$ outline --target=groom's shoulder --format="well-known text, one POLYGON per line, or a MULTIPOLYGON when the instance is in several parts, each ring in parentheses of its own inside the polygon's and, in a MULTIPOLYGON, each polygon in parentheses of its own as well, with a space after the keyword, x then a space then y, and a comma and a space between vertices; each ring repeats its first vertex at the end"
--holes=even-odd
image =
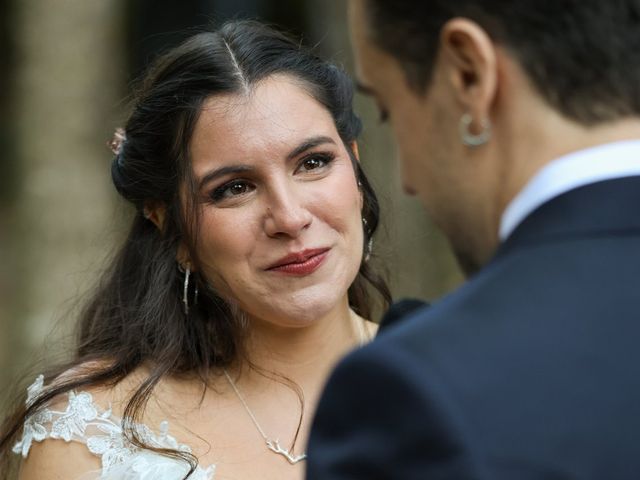
POLYGON ((495 272, 482 272, 476 277, 468 281, 456 290, 435 303, 420 305, 416 303, 405 309, 406 301, 400 302, 397 309, 393 306, 382 322, 387 322, 387 317, 391 316, 390 325, 379 334, 375 342, 370 345, 374 348, 389 344, 420 341, 421 343, 435 336, 450 335, 457 331, 465 332, 482 317, 495 314, 502 309, 509 308, 510 300, 503 294, 503 278, 495 272))
POLYGON ((441 355, 451 358, 456 355, 471 356, 477 351, 492 348, 500 349, 505 342, 512 341, 514 318, 519 318, 518 324, 523 323, 536 327, 537 306, 533 304, 532 290, 548 288, 548 282, 543 279, 543 274, 536 273, 538 266, 529 259, 523 262, 516 258, 512 258, 507 261, 497 261, 469 280, 455 291, 429 306, 406 309, 405 313, 393 314, 392 324, 382 330, 374 342, 365 347, 360 356, 389 355, 389 350, 398 349, 409 355, 436 357, 441 355))

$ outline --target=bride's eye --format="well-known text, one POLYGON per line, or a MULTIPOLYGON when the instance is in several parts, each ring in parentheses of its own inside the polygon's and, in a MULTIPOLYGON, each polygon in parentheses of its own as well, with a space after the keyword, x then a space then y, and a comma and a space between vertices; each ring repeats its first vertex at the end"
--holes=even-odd
POLYGON ((328 166, 334 158, 334 156, 330 154, 323 153, 321 154, 313 154, 306 157, 300 162, 299 170, 308 172, 321 169, 328 166))
POLYGON ((244 180, 234 180, 223 185, 217 188, 211 193, 210 198, 214 203, 229 199, 236 198, 253 191, 256 188, 251 184, 244 180))

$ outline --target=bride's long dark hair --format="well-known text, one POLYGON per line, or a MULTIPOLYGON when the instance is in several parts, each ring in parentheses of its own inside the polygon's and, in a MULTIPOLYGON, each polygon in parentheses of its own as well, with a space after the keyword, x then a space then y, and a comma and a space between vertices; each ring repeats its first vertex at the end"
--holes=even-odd
MULTIPOLYGON (((299 79, 308 92, 331 113, 338 132, 351 157, 364 199, 365 247, 378 226, 379 210, 376 196, 354 155, 352 145, 360 133, 361 123, 352 110, 353 85, 347 75, 339 68, 322 60, 282 33, 256 22, 236 21, 225 24, 217 31, 197 34, 159 58, 142 82, 130 116, 125 126, 126 138, 112 164, 112 178, 117 191, 136 208, 133 222, 126 240, 101 278, 79 319, 76 350, 70 362, 50 368, 45 374, 45 384, 50 385, 30 406, 20 406, 4 421, 0 434, 0 476, 8 479, 10 448, 22 430, 23 421, 55 397, 70 390, 99 385, 113 386, 143 364, 150 367, 150 373, 127 402, 123 417, 123 426, 139 423, 149 397, 160 380, 169 375, 196 375, 206 385, 212 374, 244 357, 243 346, 244 328, 233 305, 223 299, 201 278, 196 278, 199 288, 198 302, 186 314, 182 306, 183 275, 176 266, 176 254, 179 244, 187 245, 193 263, 198 266, 197 245, 198 217, 188 146, 204 100, 218 94, 241 93, 272 74, 287 74, 299 79), (145 217, 145 206, 162 205, 167 208, 162 232, 145 217), (187 205, 182 204, 178 190, 186 186, 187 205)), ((391 300, 387 285, 363 258, 358 274, 348 293, 350 307, 367 319, 371 314, 370 286, 381 295, 383 307, 391 300)), ((191 464, 191 474, 197 464, 196 458, 183 452, 154 450, 183 459, 191 464)), ((129 426, 125 431, 133 444, 150 449, 129 426)))

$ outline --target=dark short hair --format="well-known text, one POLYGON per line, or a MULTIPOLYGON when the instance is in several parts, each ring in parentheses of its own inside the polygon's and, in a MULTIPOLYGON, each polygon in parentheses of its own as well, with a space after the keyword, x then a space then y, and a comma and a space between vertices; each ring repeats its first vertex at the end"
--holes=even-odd
POLYGON ((469 18, 479 24, 494 41, 506 47, 513 53, 534 86, 551 106, 567 117, 586 125, 591 125, 611 120, 640 114, 640 0, 437 0, 425 1, 403 0, 366 0, 369 27, 374 43, 399 61, 405 72, 408 84, 417 92, 423 93, 429 85, 438 45, 441 28, 449 20, 455 17, 469 18))

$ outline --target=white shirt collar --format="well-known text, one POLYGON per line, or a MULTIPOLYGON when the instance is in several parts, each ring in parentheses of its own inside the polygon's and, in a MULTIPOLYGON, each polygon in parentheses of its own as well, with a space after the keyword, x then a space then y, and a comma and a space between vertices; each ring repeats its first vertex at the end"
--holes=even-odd
POLYGON ((540 206, 553 198, 573 189, 600 181, 617 178, 640 175, 640 140, 610 143, 572 153, 554 160, 541 169, 512 200, 503 213, 500 224, 499 237, 501 241, 505 240, 526 217, 540 206))

